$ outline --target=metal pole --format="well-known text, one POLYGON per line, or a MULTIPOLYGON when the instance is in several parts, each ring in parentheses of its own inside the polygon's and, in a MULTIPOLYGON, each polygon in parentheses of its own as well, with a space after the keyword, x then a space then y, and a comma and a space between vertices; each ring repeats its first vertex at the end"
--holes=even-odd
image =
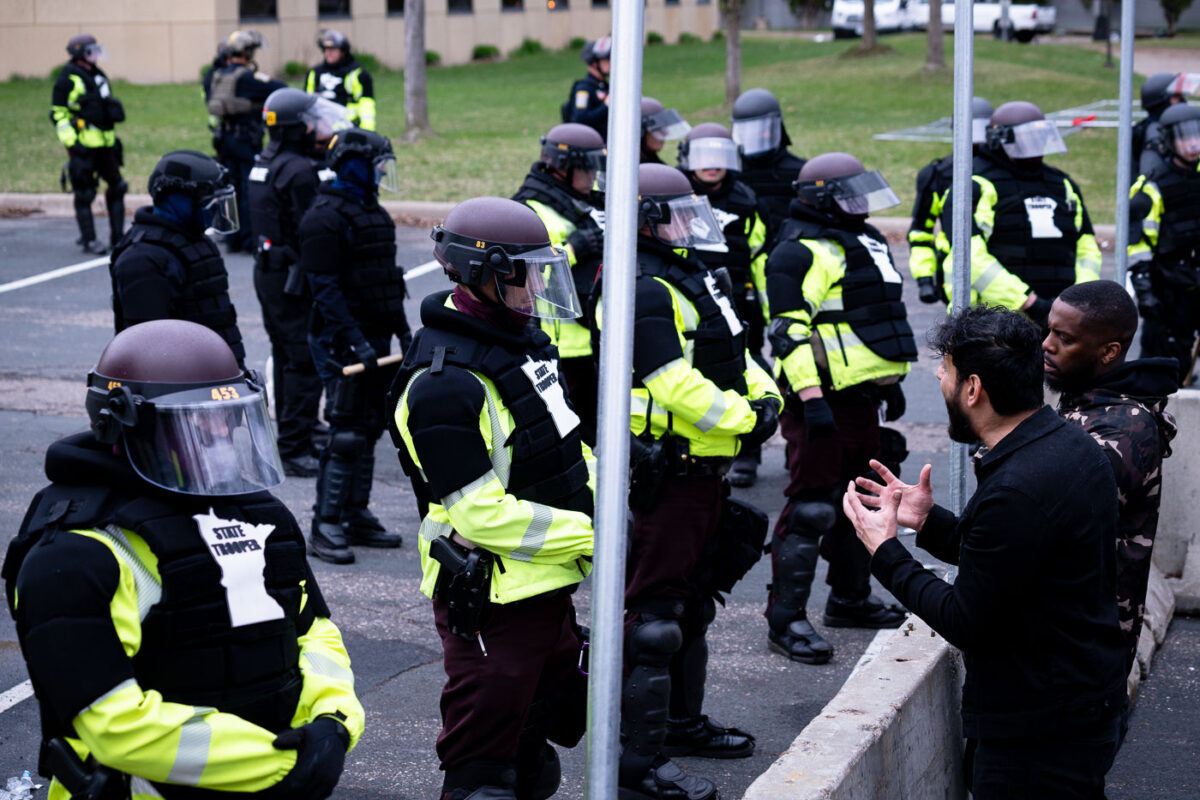
POLYGON ((613 49, 606 174, 606 230, 603 269, 603 292, 597 444, 598 474, 595 508, 595 541, 588 711, 587 797, 591 800, 610 800, 618 796, 617 775, 621 697, 626 530, 637 218, 637 187, 642 81, 643 0, 614 0, 612 20, 613 49))
MULTIPOLYGON (((956 312, 969 307, 971 288, 972 178, 973 147, 972 143, 973 51, 973 0, 956 0, 955 5, 954 45, 953 173, 952 197, 952 226, 951 235, 953 262, 952 310, 956 312)), ((950 502, 952 511, 959 514, 965 505, 967 494, 967 445, 952 441, 950 457, 950 502)))
POLYGON ((1115 263, 1115 280, 1122 285, 1126 282, 1127 266, 1127 249, 1129 242, 1129 195, 1132 170, 1132 113, 1133 91, 1135 4, 1134 0, 1124 0, 1121 4, 1119 96, 1119 112, 1114 253, 1115 263))

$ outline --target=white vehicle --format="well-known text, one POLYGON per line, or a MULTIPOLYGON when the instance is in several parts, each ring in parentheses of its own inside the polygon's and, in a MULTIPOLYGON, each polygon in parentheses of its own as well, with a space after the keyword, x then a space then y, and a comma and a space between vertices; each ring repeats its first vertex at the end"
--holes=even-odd
MULTIPOLYGON (((916 29, 923 26, 928 17, 928 6, 915 0, 876 0, 874 7, 875 26, 877 33, 885 33, 916 29), (924 18, 920 18, 920 12, 916 10, 918 5, 924 6, 924 18)), ((862 0, 834 0, 831 19, 831 25, 835 38, 849 38, 861 36, 863 32, 864 5, 862 0)))
MULTIPOLYGON (((1013 38, 1021 42, 1030 42, 1037 33, 1049 33, 1054 29, 1056 22, 1056 11, 1054 6, 1045 4, 1043 0, 1012 0, 1009 6, 1009 17, 1013 38)), ((975 0, 973 15, 973 28, 976 33, 991 33, 996 36, 1000 35, 1001 3, 997 0, 975 0)), ((915 27, 926 28, 929 17, 928 0, 909 0, 907 12, 915 27)), ((955 6, 953 0, 943 0, 941 12, 945 30, 952 30, 954 26, 955 6)), ((880 19, 877 11, 876 20, 880 19)))

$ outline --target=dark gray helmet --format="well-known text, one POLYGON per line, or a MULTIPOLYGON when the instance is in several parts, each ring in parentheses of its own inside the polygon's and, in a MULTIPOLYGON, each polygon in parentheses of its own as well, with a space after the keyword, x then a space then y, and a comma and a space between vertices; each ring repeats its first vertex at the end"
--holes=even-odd
POLYGON ((597 39, 588 41, 581 50, 581 59, 585 64, 590 65, 603 59, 611 59, 612 41, 611 36, 605 36, 597 39))
POLYGON ((730 131, 722 124, 709 122, 700 124, 690 130, 685 140, 679 144, 678 168, 690 171, 701 169, 722 169, 738 171, 741 169, 739 148, 732 138, 730 131))
POLYGON ((643 136, 652 132, 662 140, 670 140, 682 138, 690 130, 690 126, 675 108, 664 108, 663 104, 654 97, 643 96, 640 103, 641 111, 641 130, 643 136))
POLYGON ((978 96, 972 97, 971 110, 973 119, 989 119, 994 112, 992 104, 985 98, 978 96))
POLYGON ((603 171, 606 154, 606 145, 599 133, 589 126, 577 123, 565 123, 553 127, 541 140, 541 162, 553 168, 566 170, 580 168, 592 171, 603 171))
POLYGON ((330 141, 326 163, 332 168, 336 168, 341 161, 349 156, 356 155, 372 162, 380 158, 389 157, 394 158, 393 150, 389 139, 373 131, 367 131, 357 127, 337 133, 330 141))
POLYGON ((153 170, 149 179, 148 190, 155 203, 165 194, 173 192, 183 193, 198 199, 208 197, 228 187, 228 170, 213 158, 194 150, 175 150, 163 156, 153 170))
POLYGON ((751 157, 774 151, 791 143, 782 119, 782 112, 778 99, 768 90, 761 88, 753 88, 741 94, 734 104, 732 116, 732 137, 742 149, 744 156, 751 157))
POLYGON ((1167 108, 1173 95, 1177 94, 1176 86, 1180 73, 1157 73, 1147 78, 1141 88, 1140 94, 1142 107, 1147 113, 1156 114, 1167 108))
POLYGON ((351 50, 350 42, 346 36, 339 31, 332 29, 325 29, 320 32, 316 40, 317 45, 322 51, 335 48, 343 50, 345 54, 349 55, 351 50))
POLYGON ((249 30, 237 30, 230 34, 224 41, 226 53, 231 56, 238 56, 253 59, 255 52, 261 48, 266 48, 266 40, 259 31, 249 30))
POLYGON ((95 37, 89 34, 80 34, 70 38, 66 46, 66 50, 72 59, 83 59, 89 47, 96 46, 98 43, 95 37))
POLYGON ((1159 120, 1164 144, 1180 159, 1189 163, 1193 163, 1200 159, 1200 108, 1184 103, 1178 103, 1167 108, 1162 114, 1159 120))
POLYGON ((831 152, 819 155, 807 161, 801 169, 793 186, 800 201, 820 210, 854 216, 861 216, 899 204, 899 200, 879 171, 868 172, 860 160, 852 155, 844 152, 831 152))
POLYGON ((263 105, 263 119, 268 129, 279 127, 297 126, 305 123, 304 115, 317 99, 317 95, 310 94, 299 89, 291 88, 285 88, 274 91, 268 96, 263 105))
POLYGON ((777 98, 768 90, 761 88, 755 88, 743 92, 735 101, 732 112, 732 119, 736 120, 767 116, 773 114, 782 116, 781 108, 777 98))

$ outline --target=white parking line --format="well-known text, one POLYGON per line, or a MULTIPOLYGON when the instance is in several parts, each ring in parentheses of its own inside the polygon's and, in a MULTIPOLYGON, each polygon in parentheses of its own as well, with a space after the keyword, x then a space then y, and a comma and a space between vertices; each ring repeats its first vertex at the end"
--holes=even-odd
POLYGON ((49 271, 5 284, 0 285, 0 294, 33 285, 90 269, 109 262, 109 256, 103 256, 83 262, 49 271))
POLYGON ((432 260, 413 268, 405 270, 404 274, 405 280, 416 278, 437 270, 442 268, 440 263, 435 260, 432 260))
POLYGON ((33 695, 33 690, 31 685, 31 681, 28 679, 21 683, 0 694, 0 713, 6 711, 13 706, 33 695))

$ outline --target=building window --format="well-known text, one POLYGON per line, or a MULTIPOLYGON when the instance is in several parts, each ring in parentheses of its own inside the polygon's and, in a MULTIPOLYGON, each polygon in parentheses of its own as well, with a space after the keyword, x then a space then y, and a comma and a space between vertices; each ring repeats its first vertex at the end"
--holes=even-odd
POLYGON ((277 4, 276 0, 239 0, 239 19, 247 20, 266 19, 273 19, 277 18, 277 4))
POLYGON ((447 11, 451 14, 468 14, 473 13, 473 9, 472 0, 447 0, 447 11))
POLYGON ((608 0, 592 0, 592 8, 608 8, 609 4, 608 0))
POLYGON ((404 0, 387 0, 387 14, 390 16, 403 16, 404 12, 404 0))
POLYGON ((548 10, 555 11, 567 11, 569 8, 569 0, 546 0, 546 6, 548 10))
POLYGON ((711 4, 711 0, 697 0, 697 5, 706 5, 711 4))
POLYGON ((665 6, 676 6, 680 5, 680 0, 665 0, 665 6))
POLYGON ((318 0, 318 18, 347 18, 351 16, 350 4, 350 0, 318 0))
POLYGON ((519 12, 524 10, 523 4, 524 0, 501 0, 501 7, 502 11, 511 12, 519 12))

